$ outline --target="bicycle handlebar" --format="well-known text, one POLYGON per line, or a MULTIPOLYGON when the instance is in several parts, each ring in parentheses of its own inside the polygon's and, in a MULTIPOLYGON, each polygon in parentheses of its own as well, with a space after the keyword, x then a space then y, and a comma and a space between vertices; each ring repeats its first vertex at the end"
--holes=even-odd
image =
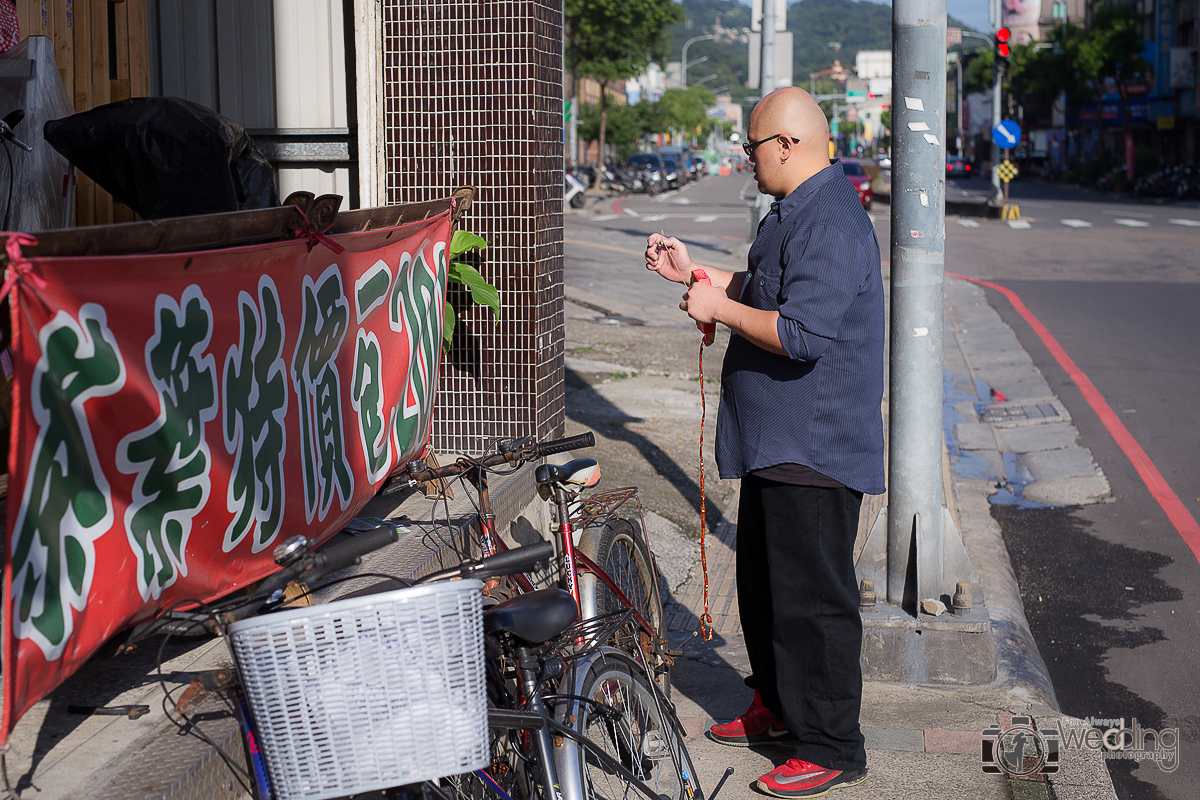
POLYGON ((550 442, 536 444, 534 449, 537 457, 543 457, 576 449, 595 447, 595 434, 589 431, 583 434, 550 442))
POLYGON ((385 525, 344 540, 332 543, 319 550, 307 554, 294 563, 267 577, 256 592, 268 597, 294 580, 301 579, 311 581, 358 562, 362 556, 398 540, 399 534, 395 525, 385 525))
POLYGON ((536 442, 532 436, 501 442, 497 447, 497 452, 478 460, 462 459, 452 464, 437 468, 407 471, 407 478, 410 486, 439 479, 457 476, 477 467, 487 468, 507 463, 513 465, 523 462, 533 461, 549 455, 595 446, 595 436, 591 431, 586 433, 547 442, 536 442))

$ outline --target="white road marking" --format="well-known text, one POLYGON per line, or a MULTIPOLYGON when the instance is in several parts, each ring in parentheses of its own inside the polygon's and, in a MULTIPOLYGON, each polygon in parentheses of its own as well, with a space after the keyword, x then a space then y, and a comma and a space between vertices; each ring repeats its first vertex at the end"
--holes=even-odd
POLYGON ((636 218, 642 216, 638 212, 633 209, 629 208, 623 208, 622 211, 625 214, 636 218))
POLYGON ((1129 219, 1114 219, 1114 224, 1122 225, 1127 227, 1140 228, 1150 227, 1150 223, 1141 220, 1129 219))
POLYGON ((699 223, 709 223, 717 221, 720 218, 716 215, 702 215, 694 217, 694 222, 699 223))
POLYGON ((955 221, 960 225, 964 227, 971 228, 976 228, 980 227, 980 223, 976 220, 961 218, 959 218, 955 221))
POLYGON ((1200 221, 1189 219, 1170 219, 1169 223, 1189 227, 1200 227, 1200 221))
POLYGON ((691 202, 690 198, 684 197, 677 197, 671 201, 678 204, 690 204, 691 202))
POLYGON ((660 221, 667 218, 667 215, 663 214, 653 214, 644 217, 643 219, 646 221, 660 221))
POLYGON ((1093 223, 1078 219, 1061 219, 1060 222, 1064 225, 1073 228, 1089 228, 1093 227, 1093 223))
POLYGON ((1010 228, 1015 229, 1030 229, 1032 226, 1030 222, 1026 220, 1009 220, 1007 223, 1010 228))
POLYGON ((599 222, 608 221, 619 218, 620 215, 616 214, 605 214, 592 217, 591 220, 595 222, 599 222))

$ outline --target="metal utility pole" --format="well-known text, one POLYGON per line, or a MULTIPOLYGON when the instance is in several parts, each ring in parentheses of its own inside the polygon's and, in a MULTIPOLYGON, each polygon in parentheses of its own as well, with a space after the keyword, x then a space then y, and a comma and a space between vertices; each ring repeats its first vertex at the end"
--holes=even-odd
POLYGON ((943 329, 945 244, 946 0, 895 0, 893 4, 893 183, 891 209, 890 433, 887 526, 887 600, 913 613, 920 598, 940 598, 947 591, 943 578, 943 488, 942 477, 943 329), (906 582, 914 545, 916 568, 916 583, 906 582))
MULTIPOLYGON (((776 29, 776 0, 764 0, 761 39, 760 62, 760 90, 762 98, 776 89, 776 62, 775 51, 776 29)), ((760 192, 756 197, 750 229, 752 235, 761 220, 766 216, 774 199, 760 192)))
POLYGON ((776 66, 775 51, 776 29, 776 6, 774 0, 764 0, 763 7, 763 19, 761 39, 760 70, 760 90, 763 97, 776 89, 776 66))

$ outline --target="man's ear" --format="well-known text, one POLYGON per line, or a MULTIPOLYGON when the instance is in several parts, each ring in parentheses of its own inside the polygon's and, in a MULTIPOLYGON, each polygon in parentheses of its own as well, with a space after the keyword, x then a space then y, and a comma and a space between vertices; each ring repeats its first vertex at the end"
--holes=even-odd
POLYGON ((788 135, 782 135, 778 138, 781 143, 781 162, 786 162, 793 153, 795 146, 788 135))

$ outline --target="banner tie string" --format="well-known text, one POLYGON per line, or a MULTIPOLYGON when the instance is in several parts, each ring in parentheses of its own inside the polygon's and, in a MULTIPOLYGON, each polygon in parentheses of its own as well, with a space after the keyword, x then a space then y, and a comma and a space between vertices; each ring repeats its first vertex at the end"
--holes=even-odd
POLYGON ((10 268, 3 284, 0 288, 0 299, 7 297, 19 279, 27 278, 38 289, 45 289, 47 285, 46 280, 34 271, 33 265, 22 253, 21 246, 35 246, 39 243, 35 237, 22 233, 7 233, 6 237, 5 246, 10 268))
POLYGON ((310 252, 318 243, 324 245, 336 254, 344 253, 345 248, 325 234, 333 226, 334 222, 321 231, 316 230, 313 226, 306 213, 298 206, 292 206, 302 217, 304 226, 296 231, 295 238, 307 238, 310 252))

